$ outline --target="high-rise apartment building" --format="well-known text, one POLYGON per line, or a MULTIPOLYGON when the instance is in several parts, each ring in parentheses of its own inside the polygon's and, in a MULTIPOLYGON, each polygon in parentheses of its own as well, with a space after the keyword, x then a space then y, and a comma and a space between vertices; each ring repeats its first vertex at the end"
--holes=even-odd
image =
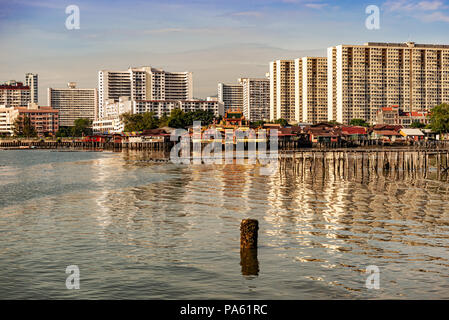
POLYGON ((295 106, 295 64, 294 60, 278 60, 270 62, 270 120, 274 120, 282 118, 291 122, 298 121, 299 116, 295 106))
POLYGON ((277 60, 270 63, 270 119, 275 120, 281 118, 285 119, 290 122, 301 122, 316 123, 322 121, 327 121, 327 58, 313 57, 305 57, 292 60, 277 60))
POLYGON ((270 80, 267 78, 240 78, 239 82, 243 88, 243 111, 244 115, 247 120, 252 121, 266 120, 270 118, 270 80))
POLYGON ((363 119, 371 123, 375 122, 377 113, 380 108, 396 105, 405 111, 414 112, 412 111, 428 110, 437 105, 444 102, 449 102, 449 45, 416 44, 412 42, 405 43, 367 43, 363 45, 344 45, 328 48, 328 106, 329 120, 335 120, 342 123, 347 124, 354 118, 363 119))
POLYGON ((238 109, 243 110, 243 88, 242 84, 230 84, 218 83, 218 101, 224 104, 225 112, 231 109, 238 109))
POLYGON ((59 110, 59 116, 60 126, 73 126, 76 119, 83 118, 89 119, 93 121, 96 117, 96 111, 98 103, 97 88, 87 89, 76 88, 76 83, 72 82, 68 82, 68 88, 48 88, 48 105, 57 110, 59 110))
POLYGON ((309 123, 317 123, 329 120, 328 119, 328 108, 327 63, 327 58, 323 57, 303 57, 303 58, 295 60, 295 64, 303 64, 296 73, 299 75, 297 78, 299 83, 294 86, 300 91, 297 95, 302 97, 302 103, 296 108, 299 108, 300 116, 299 121, 309 123), (302 74, 302 82, 300 76, 302 74))
POLYGON ((0 105, 4 105, 6 107, 26 107, 31 101, 30 90, 30 86, 24 86, 22 82, 17 82, 13 80, 6 82, 0 86, 0 105))
POLYGON ((104 118, 104 107, 106 100, 113 99, 118 102, 119 97, 127 96, 134 100, 167 100, 172 99, 189 100, 193 99, 193 81, 191 72, 167 72, 161 69, 152 68, 147 66, 138 68, 130 68, 125 71, 115 71, 103 70, 99 71, 99 83, 98 87, 99 93, 98 118, 104 118))
POLYGON ((25 84, 30 87, 31 102, 34 103, 38 103, 38 74, 28 73, 25 75, 25 84))

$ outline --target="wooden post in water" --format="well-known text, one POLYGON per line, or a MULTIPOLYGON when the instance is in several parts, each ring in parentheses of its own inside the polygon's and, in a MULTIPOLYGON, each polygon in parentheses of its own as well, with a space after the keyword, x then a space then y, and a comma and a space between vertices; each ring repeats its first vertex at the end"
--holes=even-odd
POLYGON ((241 221, 240 229, 241 233, 240 244, 240 248, 249 249, 253 249, 257 248, 258 235, 258 231, 259 227, 258 224, 258 220, 252 219, 245 219, 241 221))
POLYGON ((258 220, 250 219, 242 220, 240 227, 241 234, 240 241, 240 262, 242 269, 242 275, 258 275, 259 269, 259 265, 257 255, 258 229, 259 229, 258 220))

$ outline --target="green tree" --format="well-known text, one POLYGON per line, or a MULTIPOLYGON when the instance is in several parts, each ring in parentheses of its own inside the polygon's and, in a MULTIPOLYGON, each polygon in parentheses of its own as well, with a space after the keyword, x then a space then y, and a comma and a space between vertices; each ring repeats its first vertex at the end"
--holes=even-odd
POLYGON ((187 127, 188 126, 193 125, 194 120, 195 121, 201 121, 201 126, 206 126, 212 124, 215 118, 214 113, 210 111, 200 110, 195 110, 197 111, 189 112, 185 113, 185 118, 187 127))
POLYGON ((160 117, 159 122, 159 127, 164 127, 168 126, 168 121, 169 119, 166 113, 164 112, 162 116, 160 117))
POLYGON ((288 121, 285 119, 281 118, 274 121, 275 124, 279 124, 283 127, 288 126, 288 121))
POLYGON ((71 133, 72 137, 80 137, 84 135, 91 135, 92 133, 92 127, 91 129, 92 124, 91 120, 86 118, 79 118, 74 121, 74 125, 71 130, 71 133))
POLYGON ((435 107, 431 110, 430 126, 432 130, 433 131, 439 133, 448 133, 449 131, 449 104, 447 104, 443 103, 435 107))
POLYGON ((34 137, 37 136, 37 132, 32 124, 31 119, 27 116, 19 116, 16 120, 14 124, 14 134, 18 136, 30 137, 34 137))
POLYGON ((340 123, 339 122, 335 120, 330 120, 332 121, 328 121, 329 124, 336 125, 338 126, 342 124, 340 123))
POLYGON ((148 113, 138 114, 125 113, 121 115, 121 121, 123 121, 125 127, 124 130, 128 132, 133 131, 140 131, 152 129, 159 127, 159 120, 154 115, 154 113, 148 113))
POLYGON ((188 123, 186 115, 181 109, 173 109, 170 114, 169 118, 168 119, 168 126, 174 128, 184 128, 188 126, 188 123))
POLYGON ((426 125, 425 124, 418 121, 415 121, 411 123, 410 127, 413 128, 418 128, 418 129, 426 127, 426 125))
POLYGON ((350 121, 350 125, 354 126, 358 126, 369 127, 369 124, 363 119, 353 119, 350 121))
POLYGON ((56 137, 70 137, 72 132, 72 127, 64 126, 60 126, 58 131, 56 133, 56 137))
POLYGON ((159 124, 159 120, 155 116, 153 112, 149 113, 147 112, 142 115, 142 122, 143 130, 146 130, 158 128, 159 124))
POLYGON ((266 122, 262 120, 258 120, 260 121, 251 122, 251 126, 254 128, 257 128, 263 126, 265 123, 266 122))

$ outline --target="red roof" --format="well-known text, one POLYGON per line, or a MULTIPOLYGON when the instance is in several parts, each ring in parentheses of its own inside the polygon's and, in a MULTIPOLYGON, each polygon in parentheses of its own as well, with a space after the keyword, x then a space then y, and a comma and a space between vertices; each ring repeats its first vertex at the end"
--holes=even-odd
POLYGON ((0 85, 0 90, 30 90, 30 87, 28 86, 23 86, 22 84, 18 85, 20 84, 16 85, 0 85))
POLYGON ((375 132, 377 133, 375 134, 386 136, 400 136, 400 133, 397 132, 392 130, 380 130, 375 132))
POLYGON ((367 133, 367 131, 365 127, 355 126, 343 126, 341 127, 342 133, 352 135, 356 134, 363 135, 367 133))

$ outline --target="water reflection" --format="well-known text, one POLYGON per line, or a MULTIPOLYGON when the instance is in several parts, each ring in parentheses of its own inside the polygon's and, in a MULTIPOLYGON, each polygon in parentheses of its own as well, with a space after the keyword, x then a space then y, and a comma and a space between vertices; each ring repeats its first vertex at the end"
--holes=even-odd
POLYGON ((27 164, 16 158, 17 167, 22 168, 20 178, 6 175, 8 189, 0 197, 0 232, 5 235, 0 240, 0 286, 7 288, 9 298, 43 296, 89 298, 240 298, 244 299, 279 298, 448 298, 449 280, 446 272, 449 265, 449 184, 439 181, 420 178, 376 175, 343 177, 332 173, 313 175, 307 169, 300 175, 287 171, 265 176, 259 175, 259 167, 254 165, 179 165, 150 162, 146 153, 129 151, 115 154, 77 156, 76 161, 61 160, 57 153, 31 153, 36 159, 27 164), (261 226, 259 234, 259 250, 255 252, 239 252, 239 222, 246 218, 258 219, 261 226), (80 264, 85 289, 74 296, 60 285, 66 278, 58 273, 70 264, 80 264), (376 264, 381 269, 382 289, 374 291, 365 289, 365 267, 376 264), (53 179, 55 186, 43 185, 42 180, 53 179), (46 270, 37 277, 36 270, 46 270), (35 168, 45 169, 45 174, 35 168))

